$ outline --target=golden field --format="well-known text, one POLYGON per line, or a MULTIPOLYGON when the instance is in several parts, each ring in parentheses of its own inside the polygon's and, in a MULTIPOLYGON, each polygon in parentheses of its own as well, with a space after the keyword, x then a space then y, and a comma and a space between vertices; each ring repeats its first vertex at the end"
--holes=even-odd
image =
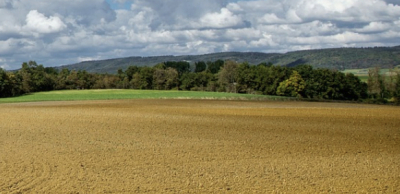
POLYGON ((47 102, 0 104, 0 193, 183 193, 346 193, 400 193, 400 108, 387 106, 327 103, 292 102, 221 101, 217 100, 112 100, 102 101, 47 102))

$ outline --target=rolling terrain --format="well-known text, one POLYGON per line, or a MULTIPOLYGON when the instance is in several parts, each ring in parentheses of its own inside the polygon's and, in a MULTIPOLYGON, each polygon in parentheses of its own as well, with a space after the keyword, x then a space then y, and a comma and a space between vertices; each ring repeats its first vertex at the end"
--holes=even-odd
POLYGON ((200 61, 215 61, 219 59, 224 60, 233 60, 239 62, 246 62, 255 65, 265 62, 270 62, 275 65, 284 66, 294 66, 302 64, 309 64, 316 68, 325 68, 341 70, 350 69, 360 69, 374 67, 378 65, 383 68, 387 68, 400 65, 400 46, 394 47, 355 48, 337 48, 299 51, 283 53, 237 52, 232 52, 216 53, 200 55, 172 56, 133 57, 120 58, 94 61, 85 61, 80 63, 62 66, 57 68, 64 68, 78 70, 83 70, 94 73, 110 73, 115 74, 119 68, 124 70, 129 66, 135 65, 138 66, 152 66, 167 61, 187 61, 193 63, 200 61))

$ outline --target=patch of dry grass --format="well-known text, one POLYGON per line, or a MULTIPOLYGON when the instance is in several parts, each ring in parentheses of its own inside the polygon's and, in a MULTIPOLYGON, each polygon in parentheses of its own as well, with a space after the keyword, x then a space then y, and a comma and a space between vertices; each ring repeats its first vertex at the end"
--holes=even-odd
POLYGON ((394 107, 368 105, 300 102, 262 102, 240 101, 188 100, 114 100, 116 101, 49 102, 10 104, 0 104, 0 193, 133 193, 137 192, 168 193, 186 192, 199 193, 269 193, 274 192, 305 193, 352 192, 379 193, 395 193, 400 191, 400 108, 394 107))

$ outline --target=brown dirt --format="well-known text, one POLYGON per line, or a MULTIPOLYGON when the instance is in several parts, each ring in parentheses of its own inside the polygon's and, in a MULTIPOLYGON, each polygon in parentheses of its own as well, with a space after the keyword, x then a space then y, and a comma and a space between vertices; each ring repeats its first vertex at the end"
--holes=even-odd
POLYGON ((261 102, 239 101, 187 100, 120 100, 111 101, 52 102, 9 104, 0 104, 0 193, 169 193, 332 193, 354 192, 369 193, 400 193, 400 107, 349 104, 296 102, 261 102))

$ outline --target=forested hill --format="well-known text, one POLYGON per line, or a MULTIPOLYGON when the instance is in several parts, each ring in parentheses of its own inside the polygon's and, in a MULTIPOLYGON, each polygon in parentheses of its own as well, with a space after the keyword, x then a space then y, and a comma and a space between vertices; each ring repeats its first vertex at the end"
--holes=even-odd
POLYGON ((230 52, 216 53, 201 55, 171 56, 137 57, 132 57, 93 61, 87 61, 75 64, 67 65, 58 68, 66 68, 72 70, 85 70, 94 73, 116 73, 118 69, 126 70, 128 66, 153 66, 159 63, 170 61, 187 61, 193 63, 200 61, 205 61, 228 60, 233 60, 239 62, 247 62, 256 65, 264 62, 268 63, 270 62, 275 65, 291 67, 302 64, 308 64, 316 68, 325 68, 342 70, 349 69, 367 68, 376 66, 380 66, 384 68, 394 66, 400 65, 400 46, 394 47, 384 47, 362 48, 337 48, 329 49, 309 50, 290 52, 284 54, 276 53, 242 52, 230 52))
POLYGON ((190 63, 194 63, 200 61, 205 61, 203 62, 211 61, 213 62, 219 60, 231 60, 239 62, 248 62, 251 64, 258 64, 267 61, 273 56, 282 55, 277 53, 271 54, 252 52, 225 52, 223 53, 216 53, 201 55, 167 56, 138 57, 132 57, 109 59, 105 60, 91 61, 86 61, 74 64, 57 67, 58 69, 65 68, 72 70, 85 70, 91 73, 116 73, 118 69, 124 70, 131 66, 153 66, 163 62, 172 61, 186 61, 190 63))

